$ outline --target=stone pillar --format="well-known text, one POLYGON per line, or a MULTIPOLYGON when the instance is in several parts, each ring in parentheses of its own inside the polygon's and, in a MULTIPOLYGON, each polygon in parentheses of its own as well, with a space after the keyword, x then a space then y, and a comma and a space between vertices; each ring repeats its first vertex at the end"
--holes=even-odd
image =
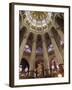
MULTIPOLYGON (((59 36, 60 36, 60 38, 64 43, 64 36, 63 32, 59 29, 60 30, 55 30, 57 31, 59 36)), ((61 52, 63 58, 64 56, 64 49, 61 48, 61 52)))
POLYGON ((63 62, 64 64, 63 59, 60 52, 56 43, 54 37, 50 31, 49 36, 50 38, 54 48, 55 54, 58 60, 59 65, 60 64, 63 64, 63 62))
MULTIPOLYGON (((43 52, 44 62, 45 65, 44 66, 45 69, 49 69, 49 60, 48 53, 48 49, 47 49, 44 37, 44 35, 42 35, 43 48, 43 52)), ((47 70, 45 74, 48 75, 48 71, 47 70)))
MULTIPOLYGON (((32 51, 30 59, 30 71, 33 71, 35 67, 35 62, 36 50, 36 35, 34 35, 34 40, 32 46, 32 51)), ((30 72, 30 76, 33 77, 34 76, 34 72, 30 72)))
POLYGON ((64 40, 64 35, 60 28, 56 28, 58 27, 54 21, 53 20, 52 25, 58 33, 59 37, 60 35, 61 40, 64 40), (58 29, 59 29, 59 30, 58 31, 58 29))
POLYGON ((23 39, 23 41, 21 43, 19 50, 19 61, 21 61, 23 54, 25 46, 26 43, 29 35, 29 32, 27 32, 23 39))
POLYGON ((24 21, 23 16, 24 15, 20 14, 21 18, 21 19, 20 29, 20 31, 23 26, 24 21))
POLYGON ((57 31, 59 36, 60 36, 61 40, 65 41, 64 40, 64 36, 63 32, 59 29, 60 30, 55 30, 57 31))
MULTIPOLYGON (((64 35, 62 31, 61 30, 57 24, 56 26, 56 24, 53 20, 52 23, 53 28, 54 27, 61 39, 62 40, 64 41, 64 35)), ((63 51, 60 47, 61 51, 61 54, 64 59, 64 49, 63 51)))

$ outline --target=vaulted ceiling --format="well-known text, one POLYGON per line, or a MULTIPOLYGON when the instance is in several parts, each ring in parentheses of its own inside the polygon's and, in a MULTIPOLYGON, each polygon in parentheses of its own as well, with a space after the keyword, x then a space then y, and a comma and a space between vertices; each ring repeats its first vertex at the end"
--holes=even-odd
POLYGON ((41 53, 43 54, 42 49, 43 51, 43 41, 45 42, 46 46, 47 49, 49 54, 52 53, 54 53, 54 47, 51 40, 51 37, 53 37, 58 47, 59 51, 63 50, 62 49, 62 45, 64 44, 60 44, 63 40, 64 39, 60 37, 62 37, 61 35, 64 33, 64 15, 63 13, 51 12, 46 12, 42 11, 44 12, 34 11, 20 11, 19 14, 19 22, 20 38, 20 45, 21 47, 21 42, 22 44, 24 38, 26 38, 26 33, 30 32, 29 33, 26 44, 27 51, 29 47, 30 51, 28 52, 32 52, 32 47, 34 40, 35 35, 37 35, 37 37, 35 41, 36 43, 36 50, 37 50, 41 53), (59 33, 59 32, 62 33, 60 36, 59 33), (43 40, 42 36, 43 34, 44 38, 43 40))

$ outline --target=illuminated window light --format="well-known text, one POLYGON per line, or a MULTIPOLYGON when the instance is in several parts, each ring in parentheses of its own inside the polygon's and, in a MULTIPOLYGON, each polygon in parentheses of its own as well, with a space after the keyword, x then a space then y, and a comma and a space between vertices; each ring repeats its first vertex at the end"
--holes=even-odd
POLYGON ((51 52, 53 49, 52 48, 48 48, 48 52, 51 52))
POLYGON ((25 48, 29 48, 29 46, 27 45, 25 45, 25 48))
POLYGON ((28 72, 28 68, 26 66, 25 71, 26 72, 28 72))
POLYGON ((50 47, 52 48, 53 46, 51 43, 50 47))
POLYGON ((64 41, 62 39, 60 42, 60 45, 63 45, 64 43, 64 41))
POLYGON ((30 53, 31 51, 29 48, 25 50, 25 51, 30 53))
POLYGON ((21 73, 22 69, 22 65, 21 64, 19 70, 21 73))
POLYGON ((51 68, 54 69, 54 65, 53 64, 51 68))
POLYGON ((58 74, 58 77, 62 77, 62 74, 58 74))
POLYGON ((57 64, 57 69, 59 69, 59 66, 57 64))
POLYGON ((38 48, 36 51, 36 53, 42 53, 42 48, 38 48))

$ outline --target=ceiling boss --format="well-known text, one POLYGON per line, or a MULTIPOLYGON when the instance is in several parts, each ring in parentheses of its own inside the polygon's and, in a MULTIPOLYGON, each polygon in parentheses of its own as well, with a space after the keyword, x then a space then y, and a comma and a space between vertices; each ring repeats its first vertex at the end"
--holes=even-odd
POLYGON ((28 23, 30 23, 30 30, 31 30, 35 32, 40 33, 44 31, 47 31, 49 26, 49 23, 51 23, 51 13, 46 12, 32 11, 27 11, 25 12, 28 23))

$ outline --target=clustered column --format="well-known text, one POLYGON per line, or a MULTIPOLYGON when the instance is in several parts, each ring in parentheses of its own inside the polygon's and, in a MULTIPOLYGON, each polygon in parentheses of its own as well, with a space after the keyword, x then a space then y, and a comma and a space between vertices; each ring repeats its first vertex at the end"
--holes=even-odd
POLYGON ((23 27, 24 21, 23 15, 20 13, 21 18, 21 22, 20 29, 23 27))
POLYGON ((20 46, 19 53, 19 60, 21 61, 23 54, 25 46, 26 43, 29 35, 29 32, 27 32, 24 36, 23 40, 20 46))
POLYGON ((65 41, 64 40, 64 37, 63 32, 59 29, 60 30, 55 30, 57 31, 59 36, 60 36, 61 40, 65 41))
POLYGON ((63 59, 60 52, 56 43, 54 37, 50 31, 49 33, 48 33, 52 43, 54 47, 55 54, 58 60, 59 65, 60 64, 63 64, 63 59))
POLYGON ((33 73, 35 66, 35 62, 36 50, 36 40, 37 36, 35 35, 34 34, 34 38, 32 46, 32 51, 30 59, 30 69, 31 73, 30 71, 30 76, 34 76, 34 71, 33 73))
MULTIPOLYGON (((63 42, 64 42, 64 36, 63 32, 59 29, 60 30, 55 30, 59 33, 58 34, 63 42)), ((62 53, 61 51, 62 54, 62 57, 64 57, 64 49, 62 49, 62 53)))
MULTIPOLYGON (((47 52, 48 48, 47 50, 45 41, 44 36, 44 35, 42 35, 43 48, 43 54, 45 65, 44 64, 45 69, 49 70, 47 69, 49 69, 49 62, 48 51, 47 52)), ((48 72, 47 70, 46 74, 47 76, 48 72)))

